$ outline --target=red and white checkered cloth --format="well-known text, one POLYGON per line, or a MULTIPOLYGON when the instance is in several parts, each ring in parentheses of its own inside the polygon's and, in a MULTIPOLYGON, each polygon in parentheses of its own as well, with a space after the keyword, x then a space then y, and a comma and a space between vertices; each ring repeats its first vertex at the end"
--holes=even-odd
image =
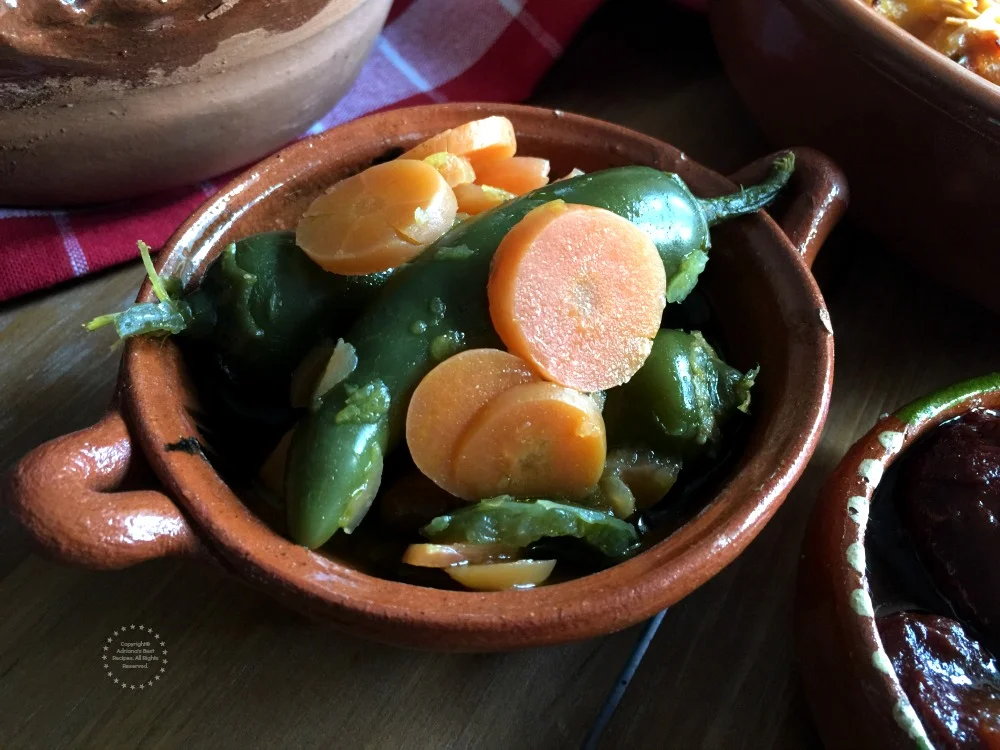
MULTIPOLYGON (((454 100, 517 101, 524 99, 601 0, 396 0, 371 56, 350 92, 332 111, 308 131, 312 134, 370 112, 393 107, 454 100)), ((135 240, 141 239, 158 248, 190 213, 217 189, 213 181, 198 186, 100 208, 63 211, 15 209, 0 209, 0 302, 138 257, 135 240)))

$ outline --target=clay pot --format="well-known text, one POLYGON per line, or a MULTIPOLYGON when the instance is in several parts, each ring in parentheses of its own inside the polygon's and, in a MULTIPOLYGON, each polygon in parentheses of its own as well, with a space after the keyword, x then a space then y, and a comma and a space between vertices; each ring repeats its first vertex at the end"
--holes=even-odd
MULTIPOLYGON (((833 338, 825 305, 808 265, 845 205, 846 187, 840 172, 821 154, 803 149, 788 194, 781 227, 763 213, 714 228, 715 247, 702 283, 716 305, 729 356, 737 367, 761 364, 748 447, 717 495, 700 514, 655 547, 604 572, 532 590, 494 593, 437 590, 374 578, 337 559, 300 547, 279 536, 249 511, 202 456, 165 448, 198 432, 184 405, 190 398, 177 348, 170 341, 134 339, 125 348, 118 401, 101 424, 42 446, 16 466, 8 496, 15 514, 47 553, 62 561, 97 568, 118 568, 168 554, 215 559, 247 581, 288 604, 365 638, 426 648, 485 651, 563 642, 610 632, 639 622, 690 593, 731 562, 766 524, 801 473, 817 443, 828 408, 832 380, 833 338), (129 462, 143 455, 163 483, 165 492, 114 492, 129 462)), ((734 183, 695 163, 665 143, 615 125, 552 110, 506 105, 447 104, 392 111, 359 120, 289 147, 238 178, 189 218, 159 255, 159 271, 192 281, 228 242, 259 231, 293 227, 304 208, 324 188, 391 151, 409 147, 435 132, 490 114, 506 114, 515 124, 521 153, 549 156, 556 175, 577 167, 590 171, 615 165, 643 164, 678 172, 698 195, 716 195, 731 191, 734 183)), ((763 176, 770 159, 753 164, 736 177, 745 183, 763 176)), ((140 291, 139 300, 152 299, 148 282, 140 291)))
POLYGON ((124 11, 122 4, 91 2, 85 10, 53 3, 46 13, 29 3, 8 10, 0 23, 0 205, 30 206, 78 204, 121 199, 197 182, 229 171, 267 155, 297 137, 331 109, 355 79, 384 22, 391 0, 285 0, 269 3, 182 0, 168 6, 153 2, 124 11), (48 29, 41 20, 29 23, 32 14, 52 18, 48 29))
POLYGON ((1000 372, 950 387, 917 401, 882 419, 850 449, 824 486, 805 537, 799 571, 796 610, 797 650, 808 698, 821 735, 827 748, 862 748, 907 749, 920 746, 927 737, 886 656, 876 626, 864 554, 872 498, 886 469, 922 436, 944 422, 976 408, 1000 409, 1000 372))
POLYGON ((1000 311, 995 279, 1000 275, 1000 254, 995 253, 996 165, 1000 160, 1000 88, 958 65, 886 20, 860 0, 712 0, 710 11, 713 32, 727 72, 758 124, 775 143, 804 142, 824 151, 846 170, 852 189, 851 215, 891 249, 945 285, 953 287, 1000 311))

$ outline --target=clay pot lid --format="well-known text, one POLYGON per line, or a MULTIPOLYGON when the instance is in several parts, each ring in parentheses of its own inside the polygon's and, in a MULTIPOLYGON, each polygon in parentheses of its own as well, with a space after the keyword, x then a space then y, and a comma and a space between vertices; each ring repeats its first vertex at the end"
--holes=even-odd
MULTIPOLYGON (((0 63, 0 90, 11 80, 20 85, 33 84, 47 78, 87 77, 95 87, 103 80, 128 81, 134 85, 160 85, 180 68, 195 67, 204 57, 223 53, 229 66, 240 64, 248 48, 269 46, 269 35, 293 31, 324 11, 330 0, 284 0, 279 3, 245 3, 208 0, 177 0, 155 3, 124 3, 95 0, 85 3, 23 3, 21 9, 15 0, 1 12, 0 35, 6 51, 0 63)), ((342 1, 331 6, 330 17, 346 15, 352 3, 342 1)), ((258 50, 250 58, 262 55, 258 50)))
MULTIPOLYGON (((46 496, 46 471, 79 457, 79 443, 92 444, 121 423, 113 419, 90 432, 64 438, 59 451, 41 449, 23 462, 21 487, 13 492, 23 521, 52 555, 100 567, 133 563, 165 553, 188 554, 203 548, 227 569, 292 606, 317 615, 354 634, 396 644, 454 650, 496 650, 569 641, 607 633, 641 621, 693 591, 733 560, 765 525, 801 473, 819 439, 829 404, 833 367, 833 335, 826 306, 807 265, 846 205, 846 186, 841 172, 821 154, 802 148, 783 221, 787 234, 765 213, 715 227, 713 256, 702 282, 714 297, 733 364, 748 368, 759 362, 765 373, 755 389, 754 420, 746 450, 713 500, 671 536, 635 557, 599 573, 532 590, 494 593, 437 590, 371 577, 345 563, 291 543, 270 529, 242 503, 201 454, 166 448, 199 433, 186 407, 193 399, 177 347, 169 340, 133 339, 126 346, 120 378, 120 404, 132 437, 182 511, 174 514, 159 506, 147 516, 170 530, 174 540, 122 538, 129 552, 113 557, 78 528, 40 522, 39 496, 47 498, 46 512, 60 513, 52 488, 46 496)), ((287 148, 235 179, 202 207, 176 232, 158 258, 158 271, 192 282, 227 243, 256 232, 292 227, 312 198, 330 184, 379 159, 390 157, 441 130, 490 114, 506 115, 515 123, 521 153, 550 157, 555 175, 576 167, 589 171, 616 165, 643 164, 679 173, 698 195, 715 195, 733 191, 735 185, 662 142, 616 125, 553 110, 498 104, 446 104, 391 111, 361 119, 287 148)), ((771 160, 765 158, 733 177, 744 183, 760 178, 771 160)), ((103 489, 113 482, 90 478, 85 489, 103 489)), ((149 302, 153 293, 147 282, 138 299, 149 302)), ((111 502, 114 496, 90 496, 94 502, 111 502)))
POLYGON ((930 742, 891 665, 879 636, 867 572, 865 543, 873 497, 885 473, 912 444, 940 424, 977 408, 1000 409, 1000 372, 949 386, 881 418, 845 455, 824 486, 805 535, 799 572, 796 605, 796 646, 809 701, 826 747, 932 748, 930 742))

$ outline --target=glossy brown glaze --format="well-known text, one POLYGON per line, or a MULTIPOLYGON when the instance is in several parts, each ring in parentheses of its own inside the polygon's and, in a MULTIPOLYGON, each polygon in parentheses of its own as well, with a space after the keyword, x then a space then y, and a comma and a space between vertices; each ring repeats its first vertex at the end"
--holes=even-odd
POLYGON ((934 583, 961 616, 996 643, 1000 643, 1000 570, 995 563, 1000 544, 1000 417, 991 412, 974 412, 935 431, 924 444, 914 450, 896 493, 896 502, 902 521, 934 583))
POLYGON ((1000 158, 1000 88, 944 57, 857 0, 714 0, 710 9, 713 32, 729 76, 761 127, 776 143, 803 142, 825 151, 844 168, 852 188, 852 215, 890 247, 944 285, 958 288, 986 305, 1000 310, 1000 298, 992 281, 1000 272, 1000 255, 995 252, 996 179, 994 166, 1000 158))
MULTIPOLYGON (((343 561, 296 546, 271 530, 244 505, 201 455, 164 448, 185 438, 198 438, 197 427, 182 404, 191 400, 178 350, 170 341, 133 340, 126 346, 122 372, 124 406, 134 439, 206 544, 242 577, 281 600, 366 638, 420 647, 455 650, 496 650, 569 641, 610 632, 640 621, 691 592, 735 558, 775 512, 816 446, 828 406, 832 376, 833 341, 823 299, 800 253, 768 216, 762 214, 714 229, 713 256, 702 282, 715 305, 736 366, 761 365, 763 373, 755 392, 755 420, 747 451, 715 499, 695 518, 663 542, 631 560, 594 575, 529 591, 482 593, 430 589, 369 577, 343 561)), ((389 112, 360 120, 288 148, 238 178, 201 209, 176 233, 158 260, 159 270, 192 282, 229 241, 259 231, 291 227, 308 203, 332 182, 443 129, 489 114, 505 114, 515 123, 521 153, 548 156, 556 173, 638 163, 678 172, 698 195, 714 195, 732 190, 732 184, 664 143, 614 125, 550 110, 504 105, 450 104, 389 112)), ((836 168, 817 153, 802 152, 803 175, 824 174, 824 180, 805 180, 806 187, 832 186, 836 199, 815 199, 829 211, 842 212, 847 190, 836 168)), ((794 237, 813 236, 803 247, 810 250, 826 230, 811 236, 799 222, 787 228, 794 237)), ((45 549, 59 553, 43 536, 36 534, 45 549)), ((149 284, 140 291, 140 299, 150 299, 149 284)), ((807 224, 828 227, 827 223, 807 217, 807 224)), ((37 502, 21 497, 21 506, 37 502)))
POLYGON ((887 468, 909 447, 940 424, 977 408, 995 409, 1000 407, 1000 373, 952 386, 883 418, 849 450, 824 486, 803 541, 803 555, 799 571, 796 610, 796 644, 807 696, 825 745, 830 748, 930 748, 928 736, 897 677, 877 631, 865 550, 872 498, 887 468))
POLYGON ((994 658, 959 622, 940 616, 906 612, 877 619, 878 631, 887 655, 911 703, 935 746, 947 750, 995 750, 1000 744, 1000 678, 994 658))
POLYGON ((387 14, 391 0, 311 0, 223 3, 231 10, 200 22, 190 15, 205 4, 190 0, 162 16, 160 0, 145 0, 141 3, 90 3, 87 9, 103 32, 93 39, 94 49, 78 50, 77 45, 90 45, 91 26, 53 24, 44 34, 22 32, 20 11, 0 11, 0 205, 53 205, 89 203, 126 198, 196 182, 229 171, 265 155, 299 136, 334 105, 356 77, 387 14), (59 76, 41 68, 35 57, 61 69, 59 76), (154 33, 140 23, 141 19, 164 26, 154 33), (101 14, 100 9, 127 7, 129 12, 101 14), (107 39, 118 40, 113 51, 102 46, 107 39))
POLYGON ((44 445, 18 464, 10 476, 6 494, 15 517, 36 536, 51 555, 65 562, 93 569, 118 569, 159 557, 203 555, 201 544, 178 507, 166 496, 155 490, 122 491, 121 487, 133 466, 134 454, 128 431, 117 405, 113 405, 107 416, 93 427, 61 437, 44 445))

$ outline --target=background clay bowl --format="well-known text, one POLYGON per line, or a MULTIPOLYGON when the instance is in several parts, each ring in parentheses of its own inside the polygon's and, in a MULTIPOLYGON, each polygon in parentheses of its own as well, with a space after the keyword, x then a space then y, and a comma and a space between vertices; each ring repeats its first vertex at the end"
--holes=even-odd
MULTIPOLYGON (((815 449, 827 412, 832 379, 833 338, 824 302, 807 265, 844 208, 847 191, 839 170, 819 154, 803 149, 783 210, 787 235, 764 213, 717 227, 712 260, 702 282, 716 305, 731 362, 744 368, 761 363, 748 446, 712 503, 673 535, 637 557, 595 575, 532 590, 496 593, 435 590, 368 577, 346 563, 289 543, 250 513, 202 456, 164 448, 198 432, 184 405, 191 399, 177 348, 168 340, 133 340, 125 347, 118 401, 105 420, 93 428, 55 440, 34 451, 15 468, 8 496, 16 515, 48 554, 66 562, 98 568, 117 568, 164 555, 188 555, 213 560, 282 601, 361 636, 391 643, 448 650, 497 650, 582 639, 626 627, 675 602, 712 577, 739 554, 775 512, 815 449), (137 451, 145 455, 167 492, 115 492, 137 451)), ((396 153, 441 130, 489 114, 505 114, 515 123, 521 152, 551 157, 554 174, 637 163, 679 172, 697 194, 730 192, 734 185, 666 144, 614 125, 557 111, 506 105, 447 104, 392 111, 362 119, 289 147, 237 178, 189 219, 158 256, 160 271, 192 281, 228 242, 258 231, 291 227, 308 203, 327 186, 379 158, 396 153)), ((744 183, 762 176, 771 160, 761 160, 738 175, 744 183)), ((151 299, 148 282, 138 298, 151 299)))
POLYGON ((841 164, 852 186, 852 216, 891 248, 942 283, 957 288, 994 309, 1000 310, 995 280, 1000 274, 1000 254, 996 253, 997 169, 1000 158, 1000 88, 968 71, 907 34, 857 0, 711 0, 710 14, 714 35, 728 75, 763 130, 775 143, 804 142, 824 151, 841 164))
MULTIPOLYGON (((197 182, 254 161, 298 137, 336 103, 356 77, 386 17, 391 0, 283 0, 277 3, 232 5, 226 13, 190 24, 196 36, 208 25, 220 27, 221 43, 193 47, 160 31, 136 30, 123 36, 118 61, 101 61, 77 76, 0 79, 0 204, 21 206, 78 204, 119 199, 197 182), (149 57, 152 70, 124 68, 124 61, 149 57), (21 92, 41 85, 43 92, 25 98, 21 92)), ((82 63, 68 50, 68 64, 75 71, 82 63)), ((71 25, 69 34, 79 34, 79 29, 71 25)))
POLYGON ((1000 372, 955 385, 919 400, 882 419, 850 449, 824 487, 805 538, 799 574, 796 611, 797 649, 809 702, 827 748, 899 748, 930 747, 922 727, 883 650, 876 626, 865 562, 865 541, 872 497, 886 469, 913 443, 933 428, 976 407, 1000 409, 1000 372))

